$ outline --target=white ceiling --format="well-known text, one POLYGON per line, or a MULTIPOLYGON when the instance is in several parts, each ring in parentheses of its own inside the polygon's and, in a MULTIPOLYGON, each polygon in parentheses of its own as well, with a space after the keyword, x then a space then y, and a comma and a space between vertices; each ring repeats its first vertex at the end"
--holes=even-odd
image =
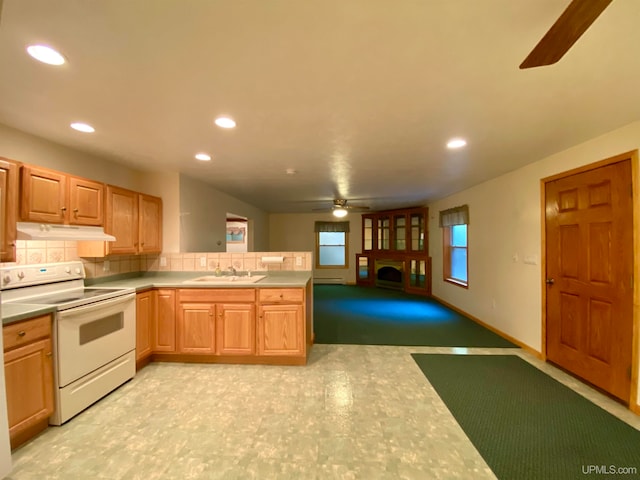
POLYGON ((560 62, 548 67, 519 71, 520 63, 566 7, 568 0, 127 0, 4 0, 0 31, 0 123, 140 169, 179 171, 210 183, 220 190, 270 212, 303 212, 330 204, 333 198, 347 198, 352 205, 365 204, 377 209, 422 205, 537 160, 640 118, 640 0, 615 0, 560 62), (39 42, 56 47, 68 58, 68 65, 56 68, 36 62, 25 53, 26 45, 39 42), (227 132, 212 125, 214 117, 227 113, 237 120, 237 129, 227 132), (94 125, 95 134, 82 134, 68 128, 71 122, 81 120, 94 125), (448 151, 444 144, 455 135, 469 140, 465 150, 448 151), (205 164, 192 158, 198 151, 209 151, 214 160, 205 164), (297 175, 286 175, 285 169, 296 169, 297 175))

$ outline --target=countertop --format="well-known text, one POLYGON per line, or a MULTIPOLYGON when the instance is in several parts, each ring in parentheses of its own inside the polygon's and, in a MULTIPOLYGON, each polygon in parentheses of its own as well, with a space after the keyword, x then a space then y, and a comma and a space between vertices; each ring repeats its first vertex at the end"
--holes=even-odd
MULTIPOLYGON (((102 279, 85 279, 85 286, 116 288, 132 288, 137 292, 152 288, 271 288, 287 288, 304 287, 312 278, 311 271, 302 271, 254 272, 255 275, 266 275, 266 277, 255 283, 235 283, 231 281, 217 284, 204 283, 200 284, 182 283, 206 275, 214 275, 214 273, 205 271, 195 271, 190 272, 148 272, 120 275, 116 275, 102 279)), ((45 314, 54 312, 56 307, 30 304, 12 303, 1 303, 2 323, 4 325, 45 314)))

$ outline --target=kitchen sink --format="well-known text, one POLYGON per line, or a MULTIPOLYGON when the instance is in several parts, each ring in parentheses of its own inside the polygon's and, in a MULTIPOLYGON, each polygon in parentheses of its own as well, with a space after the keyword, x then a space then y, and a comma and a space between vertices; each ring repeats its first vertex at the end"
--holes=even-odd
POLYGON ((224 275, 222 276, 209 275, 204 276, 184 281, 183 284, 252 284, 258 282, 267 276, 265 275, 239 276, 224 275))

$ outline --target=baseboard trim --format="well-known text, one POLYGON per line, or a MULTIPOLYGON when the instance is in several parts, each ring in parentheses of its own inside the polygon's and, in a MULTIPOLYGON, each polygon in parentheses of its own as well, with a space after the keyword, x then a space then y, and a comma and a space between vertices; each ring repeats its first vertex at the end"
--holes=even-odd
POLYGON ((530 346, 492 326, 465 311, 432 294, 432 298, 458 313, 467 317, 487 329, 507 340, 513 343, 524 350, 533 355, 540 360, 544 360, 542 353, 530 346))

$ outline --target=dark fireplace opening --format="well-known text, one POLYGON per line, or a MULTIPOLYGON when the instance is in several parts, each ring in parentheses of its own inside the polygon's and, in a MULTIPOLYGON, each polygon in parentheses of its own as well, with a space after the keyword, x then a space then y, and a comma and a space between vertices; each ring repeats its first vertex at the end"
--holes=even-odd
POLYGON ((386 266, 379 269, 377 278, 380 280, 399 283, 402 282, 402 272, 395 268, 390 266, 386 266))
POLYGON ((376 286, 384 288, 403 289, 404 279, 404 262, 393 260, 376 260, 375 265, 375 280, 376 286))

